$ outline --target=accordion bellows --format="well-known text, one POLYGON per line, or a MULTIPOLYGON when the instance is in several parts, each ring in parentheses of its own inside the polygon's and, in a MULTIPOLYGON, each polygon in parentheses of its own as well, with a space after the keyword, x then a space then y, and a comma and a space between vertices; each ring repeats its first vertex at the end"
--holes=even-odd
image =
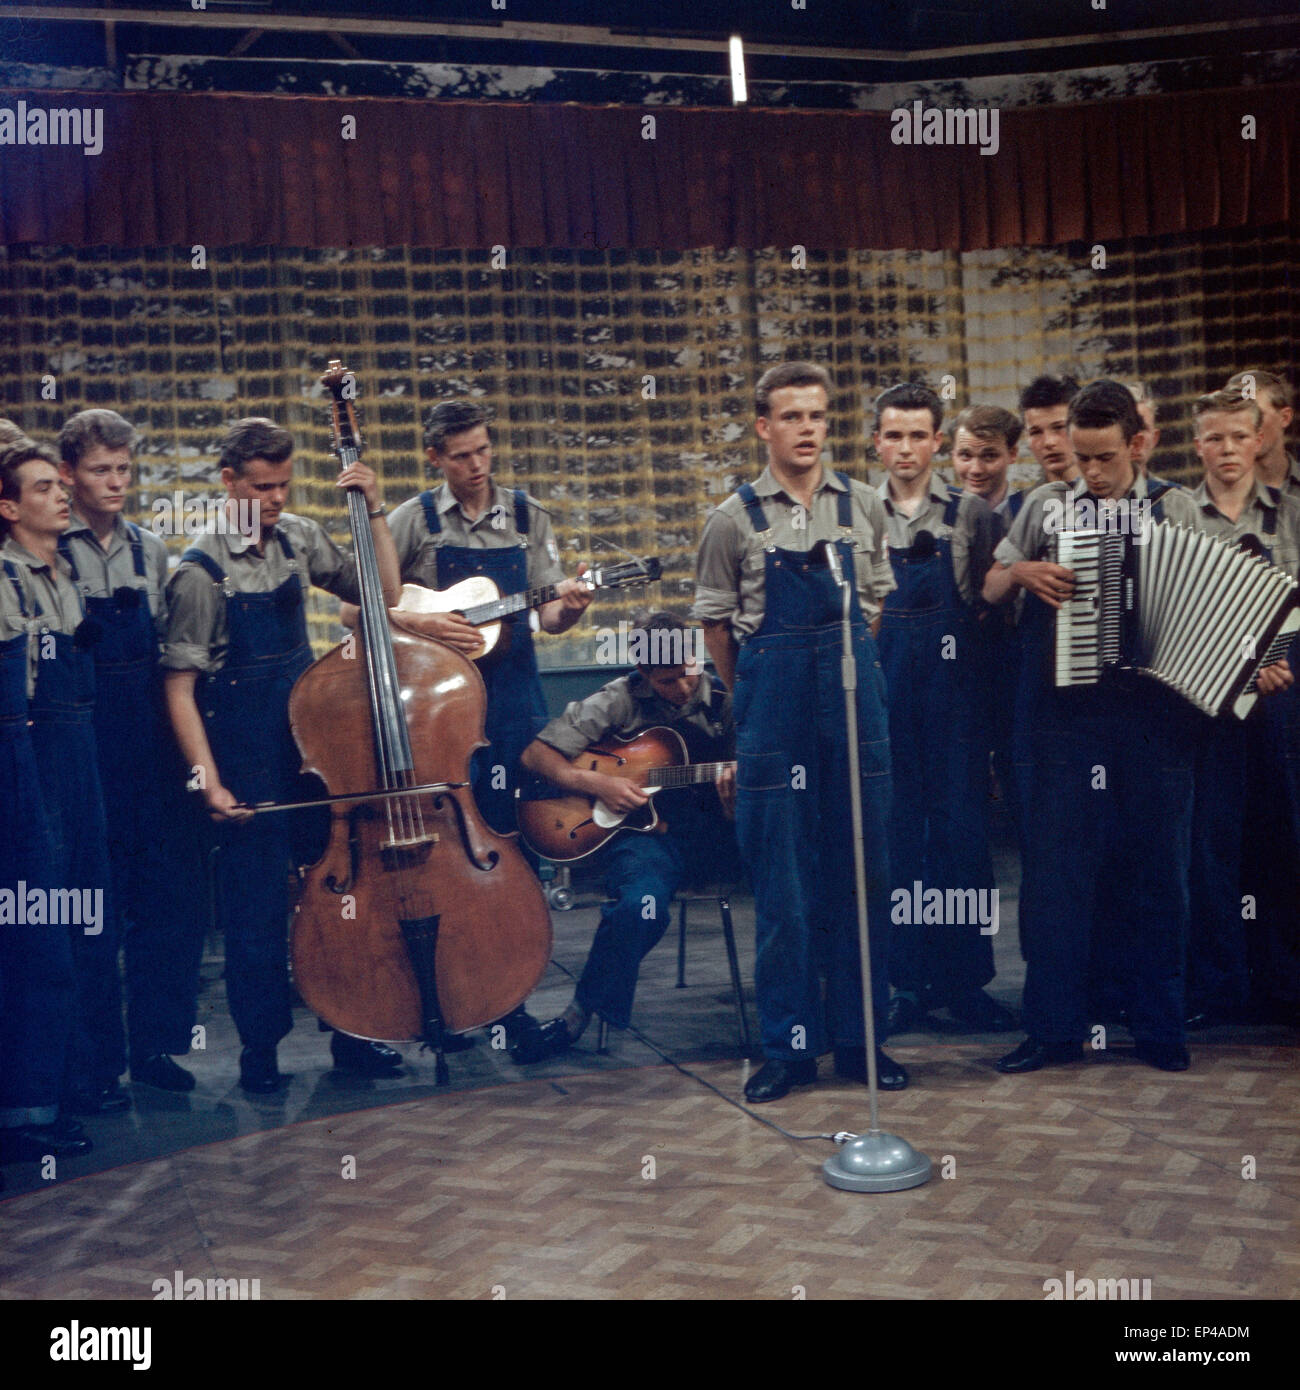
POLYGON ((1055 684, 1059 687, 1096 684, 1107 667, 1135 670, 1166 685, 1212 717, 1229 712, 1244 720, 1258 698, 1255 683, 1259 669, 1281 659, 1300 627, 1300 587, 1286 572, 1232 543, 1172 522, 1146 524, 1137 535, 1098 530, 1061 531, 1056 538, 1056 561, 1076 573, 1075 593, 1056 614, 1055 684))

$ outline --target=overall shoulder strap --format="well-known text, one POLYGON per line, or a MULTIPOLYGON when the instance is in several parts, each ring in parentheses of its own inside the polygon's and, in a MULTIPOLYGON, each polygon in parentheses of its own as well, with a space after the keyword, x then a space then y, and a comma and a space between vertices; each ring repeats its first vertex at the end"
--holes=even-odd
POLYGON ((950 528, 955 528, 957 518, 963 494, 961 490, 955 490, 950 487, 948 500, 944 508, 943 519, 944 524, 950 528))
POLYGON ((1157 521, 1164 521, 1162 498, 1176 486, 1168 481, 1154 482, 1148 478, 1148 499, 1151 503, 1153 515, 1157 521))
POLYGON ((434 498, 433 490, 424 490, 420 495, 420 500, 428 532, 432 535, 438 535, 442 528, 434 498))
POLYGON ((71 571, 71 576, 74 582, 80 582, 79 570, 74 557, 71 545, 66 533, 59 535, 56 544, 58 553, 68 564, 71 571))
POLYGON ((837 522, 840 527, 846 529, 852 529, 852 491, 850 481, 846 474, 836 470, 835 477, 842 483, 844 491, 837 493, 837 522))
POLYGON ((752 527, 756 532, 761 533, 769 529, 769 524, 761 504, 751 483, 745 483, 736 491, 744 506, 752 527))
MULTIPOLYGON (((25 591, 19 577, 17 568, 10 560, 3 560, 4 571, 9 579, 17 598, 21 615, 25 619, 33 616, 28 610, 25 591)), ((41 611, 39 601, 33 599, 36 610, 35 616, 40 616, 41 611)))
POLYGON ((1018 515, 1023 506, 1026 495, 1025 491, 1017 491, 1009 494, 1008 505, 1008 510, 1013 521, 1018 515))
POLYGON ((190 562, 199 564, 216 584, 221 585, 226 578, 224 570, 205 552, 195 547, 188 547, 181 556, 181 563, 190 562))
POLYGON ((530 524, 529 511, 526 494, 523 489, 514 489, 513 494, 514 502, 515 526, 517 533, 520 537, 528 537, 530 524))
POLYGON ((1269 496, 1272 506, 1266 512, 1264 528, 1264 533, 1268 535, 1276 534, 1277 526, 1277 517, 1281 501, 1281 489, 1267 484, 1265 489, 1269 496))
POLYGON ((134 572, 136 576, 142 578, 146 577, 146 569, 143 544, 140 529, 136 524, 128 521, 126 525, 130 539, 134 572))

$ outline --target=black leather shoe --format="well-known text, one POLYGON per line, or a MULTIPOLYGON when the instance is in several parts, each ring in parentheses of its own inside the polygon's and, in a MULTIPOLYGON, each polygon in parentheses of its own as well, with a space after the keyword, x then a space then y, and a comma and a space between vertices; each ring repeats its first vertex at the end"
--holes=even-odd
POLYGON ((196 1083, 193 1075, 181 1067, 167 1054, 159 1054, 132 1064, 130 1074, 132 1083, 146 1085, 170 1092, 181 1093, 193 1090, 196 1083))
POLYGON ((1190 1058, 1186 1047, 1181 1044, 1162 1043, 1149 1041, 1135 1043, 1135 1055, 1141 1061, 1160 1070, 1172 1072, 1179 1072, 1188 1070, 1190 1066, 1190 1058))
POLYGON ((950 1014, 976 1031, 993 1032, 1015 1031, 1020 1023, 1015 1013, 1004 1005, 994 999, 983 989, 973 989, 948 1001, 947 1007, 950 1014))
POLYGON ((1016 1049, 995 1061, 996 1070, 1005 1074, 1021 1074, 1035 1071, 1049 1065, 1062 1065, 1083 1060, 1079 1044, 1052 1042, 1044 1042, 1031 1036, 1027 1038, 1016 1049))
MULTIPOLYGON (((838 1078, 866 1083, 868 1079, 865 1047, 837 1047, 834 1051, 834 1072, 838 1078)), ((889 1091, 905 1089, 909 1083, 909 1077, 905 1068, 877 1048, 876 1056, 877 1081, 879 1089, 889 1091)))
POLYGON ((753 1103, 762 1103, 776 1100, 786 1095, 793 1086, 814 1084, 817 1076, 817 1063, 815 1058, 796 1061, 768 1059, 756 1074, 749 1080, 744 1089, 745 1098, 753 1103))
POLYGON ((571 1048, 573 1040, 563 1019, 558 1017, 540 1026, 533 1019, 534 1029, 517 1031, 509 1050, 512 1061, 520 1065, 528 1065, 558 1056, 571 1048))
POLYGON ((251 1094, 263 1095, 273 1093, 281 1087, 283 1077, 279 1074, 275 1047, 263 1048, 243 1047, 240 1058, 240 1085, 243 1090, 251 1094))
POLYGON ((130 1109, 132 1104, 130 1096, 123 1090, 118 1081, 116 1079, 104 1086, 74 1089, 69 1095, 62 1109, 72 1114, 92 1115, 120 1113, 130 1109))
POLYGON ((331 1037, 331 1055, 337 1069, 368 1077, 389 1077, 400 1075, 403 1062, 402 1054, 382 1043, 360 1038, 337 1031, 331 1037))
POLYGON ((884 1037, 915 1031, 921 1024, 924 1018, 924 1012, 918 1003, 909 996, 895 993, 890 999, 886 1014, 884 1037))
POLYGON ((93 1147, 91 1140, 84 1135, 79 1126, 56 1122, 50 1125, 0 1130, 0 1162, 41 1162, 48 1155, 59 1157, 73 1157, 90 1152, 93 1147))

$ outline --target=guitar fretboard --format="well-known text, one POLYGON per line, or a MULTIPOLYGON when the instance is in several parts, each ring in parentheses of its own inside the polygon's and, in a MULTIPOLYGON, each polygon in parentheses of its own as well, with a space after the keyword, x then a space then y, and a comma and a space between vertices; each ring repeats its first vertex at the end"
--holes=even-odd
POLYGON ((716 782, 723 771, 736 766, 734 761, 715 762, 665 766, 648 769, 643 785, 666 788, 675 788, 698 784, 716 782))
POLYGON ((547 585, 505 596, 499 599, 463 610, 465 618, 473 625, 485 625, 522 610, 538 607, 558 597, 556 585, 547 585))

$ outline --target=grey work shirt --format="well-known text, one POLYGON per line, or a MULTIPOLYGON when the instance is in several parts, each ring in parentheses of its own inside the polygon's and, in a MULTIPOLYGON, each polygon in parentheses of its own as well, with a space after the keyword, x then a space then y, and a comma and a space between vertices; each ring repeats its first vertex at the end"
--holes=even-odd
POLYGON ((1272 552, 1273 563, 1295 578, 1300 578, 1300 495, 1281 494, 1276 507, 1264 486, 1257 479, 1237 521, 1233 522, 1220 511, 1204 480, 1190 491, 1197 508, 1196 529, 1235 543, 1248 535, 1254 535, 1272 552), (1267 532, 1271 525, 1273 535, 1267 532))
POLYGON ((687 724, 710 739, 721 740, 728 750, 735 744, 730 695, 708 671, 702 673, 695 694, 682 706, 676 706, 658 696, 640 672, 616 678, 585 699, 569 703, 563 713, 550 721, 536 737, 570 759, 611 734, 627 737, 654 726, 687 724), (715 691, 721 691, 722 699, 715 702, 715 691), (715 718, 714 703, 719 709, 715 718))
POLYGON ((10 534, 0 546, 0 559, 12 565, 22 594, 22 603, 8 573, 0 569, 0 640, 9 640, 26 633, 28 638, 27 695, 30 700, 34 694, 37 663, 40 658, 40 634, 48 630, 72 635, 85 617, 83 603, 66 561, 57 554, 52 567, 21 545, 10 534), (25 605, 28 616, 22 616, 25 605))
POLYGON ((1282 490, 1285 495, 1300 498, 1300 461, 1288 452, 1287 456, 1288 466, 1287 474, 1282 484, 1282 490))
MULTIPOLYGON (((1073 529, 1070 524, 1086 524, 1087 518, 1069 510, 1069 504, 1091 503, 1095 508, 1097 500, 1088 495, 1085 481, 1082 477, 1074 482, 1055 481, 1042 485, 1030 494, 1008 533, 995 548, 995 561, 1007 567, 1019 562, 1051 559, 1055 534, 1061 529, 1073 529)), ((1196 525, 1196 506, 1189 492, 1176 485, 1161 495, 1160 502, 1166 520, 1190 526, 1196 525)), ((1123 500, 1143 502, 1149 501, 1147 476, 1138 472, 1133 486, 1123 500)))
MULTIPOLYGON (((355 558, 343 554, 316 521, 285 512, 265 541, 260 555, 249 537, 236 532, 228 534, 208 532, 194 538, 193 547, 208 555, 223 571, 234 593, 265 593, 273 591, 293 573, 345 601, 359 603, 355 558), (296 559, 292 568, 276 536, 283 532, 296 559)), ((168 614, 162 664, 167 669, 215 672, 223 666, 229 641, 224 592, 197 561, 184 561, 171 577, 166 594, 168 614)))
MULTIPOLYGON (((839 540, 838 497, 845 489, 833 472, 826 468, 808 511, 785 492, 768 467, 752 485, 767 519, 769 530, 756 533, 738 492, 725 500, 707 517, 697 558, 695 600, 691 615, 699 622, 730 621, 731 632, 739 644, 759 630, 765 614, 765 554, 768 544, 802 554, 822 540, 839 540)), ((869 624, 879 617, 884 597, 896 587, 886 548, 886 518, 880 498, 868 485, 850 479, 855 582, 862 615, 869 624)))
POLYGON ((989 505, 977 494, 962 491, 953 526, 945 525, 944 515, 950 496, 949 486, 932 473, 927 494, 911 517, 906 516, 890 495, 890 478, 886 478, 877 489, 886 514, 888 547, 903 550, 910 549, 921 531, 927 531, 937 540, 949 539, 955 584, 963 601, 970 605, 978 598, 1002 529, 989 505))
POLYGON ((147 592, 149 607, 160 637, 166 630, 166 588, 168 576, 168 559, 166 546, 159 536, 144 527, 138 527, 145 568, 145 577, 136 576, 129 532, 126 519, 119 515, 115 520, 106 547, 101 546, 87 522, 73 508, 70 524, 64 535, 76 566, 78 586, 85 597, 109 597, 119 588, 140 588, 147 592))
POLYGON ((433 489, 433 498, 442 528, 438 535, 430 534, 420 496, 406 500, 392 511, 388 519, 400 563, 402 581, 437 589, 438 585, 436 550, 444 544, 472 549, 494 549, 518 546, 526 538, 527 585, 530 589, 556 584, 565 578, 549 513, 534 499, 525 495, 530 520, 527 538, 520 537, 515 524, 515 500, 513 490, 493 483, 490 503, 479 517, 470 521, 446 482, 433 489))

